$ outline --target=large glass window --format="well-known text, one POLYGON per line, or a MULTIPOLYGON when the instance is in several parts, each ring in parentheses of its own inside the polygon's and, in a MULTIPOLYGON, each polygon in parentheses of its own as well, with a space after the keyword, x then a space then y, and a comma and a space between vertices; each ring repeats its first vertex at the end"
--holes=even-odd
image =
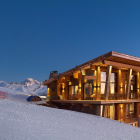
POLYGON ((105 93, 105 89, 106 79, 106 72, 101 71, 101 94, 104 94, 105 93))
POLYGON ((78 94, 78 86, 71 86, 71 94, 73 95, 74 94, 78 94))
POLYGON ((93 83, 85 83, 84 86, 84 99, 87 100, 93 100, 93 83))
MULTIPOLYGON (((109 93, 111 94, 115 94, 116 88, 116 74, 115 73, 111 73, 110 82, 110 86, 109 93)), ((105 92, 106 76, 106 72, 101 72, 101 94, 104 94, 105 92)))
POLYGON ((73 100, 71 99, 75 100, 78 100, 78 85, 74 86, 69 86, 69 99, 73 100))
POLYGON ((115 89, 116 85, 116 82, 115 84, 116 78, 115 73, 111 73, 110 84, 110 94, 115 94, 115 90, 116 91, 115 89))

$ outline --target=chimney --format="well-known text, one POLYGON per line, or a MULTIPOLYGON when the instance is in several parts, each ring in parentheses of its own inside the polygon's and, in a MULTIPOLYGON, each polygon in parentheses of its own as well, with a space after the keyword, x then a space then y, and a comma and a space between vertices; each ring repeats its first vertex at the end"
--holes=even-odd
POLYGON ((56 71, 51 71, 50 74, 49 79, 54 77, 58 75, 58 71, 54 70, 56 71))

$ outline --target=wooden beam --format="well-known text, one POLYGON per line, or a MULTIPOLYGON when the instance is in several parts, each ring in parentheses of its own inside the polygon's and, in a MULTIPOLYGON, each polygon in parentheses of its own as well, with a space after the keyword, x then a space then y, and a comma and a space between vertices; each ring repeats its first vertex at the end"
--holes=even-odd
POLYGON ((65 83, 65 88, 66 100, 69 100, 69 82, 67 80, 65 83))
POLYGON ((96 66, 94 65, 90 65, 91 70, 96 70, 96 66))
POLYGON ((94 80, 96 79, 96 76, 85 76, 85 79, 89 79, 94 80))
POLYGON ((110 81, 111 75, 112 66, 108 65, 110 66, 107 66, 107 72, 106 79, 105 92, 105 100, 108 100, 109 94, 110 81))
POLYGON ((81 69, 81 71, 82 75, 86 75, 86 70, 85 69, 81 69))
POLYGON ((63 79, 59 78, 58 80, 59 82, 57 83, 65 83, 65 79, 63 79))
POLYGON ((70 81, 70 76, 68 75, 66 75, 65 78, 67 81, 70 81))
POLYGON ((81 72, 80 70, 78 70, 74 72, 78 73, 82 73, 81 72))
POLYGON ((78 79, 82 80, 82 76, 83 78, 82 74, 83 73, 78 73, 78 79))
POLYGON ((111 61, 105 60, 103 60, 102 63, 108 65, 117 66, 115 67, 125 68, 137 70, 140 70, 140 67, 132 65, 125 64, 111 61))
POLYGON ((101 90, 100 85, 101 87, 101 70, 100 66, 97 66, 96 73, 96 86, 98 86, 98 88, 96 88, 96 100, 100 100, 100 96, 101 90))
POLYGON ((78 78, 78 73, 74 72, 73 71, 73 76, 74 78, 78 78))
POLYGON ((132 69, 129 69, 128 72, 127 84, 126 91, 127 99, 129 99, 130 91, 131 81, 132 69))

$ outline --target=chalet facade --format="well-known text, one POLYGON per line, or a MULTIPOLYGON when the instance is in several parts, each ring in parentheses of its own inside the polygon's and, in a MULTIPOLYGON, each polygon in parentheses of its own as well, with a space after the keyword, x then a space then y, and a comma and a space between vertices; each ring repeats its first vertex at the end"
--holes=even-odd
POLYGON ((112 51, 103 55, 76 67, 58 75, 56 71, 50 74, 50 78, 42 83, 47 86, 47 99, 60 106, 63 107, 65 104, 69 109, 101 116, 127 123, 136 126, 140 126, 140 118, 139 120, 140 114, 140 58, 120 53, 112 51))

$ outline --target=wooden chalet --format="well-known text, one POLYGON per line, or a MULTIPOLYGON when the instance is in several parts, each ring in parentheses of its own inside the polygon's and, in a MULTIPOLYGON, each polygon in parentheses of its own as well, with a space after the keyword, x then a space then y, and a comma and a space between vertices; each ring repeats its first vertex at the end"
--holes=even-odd
POLYGON ((42 83, 47 86, 47 100, 52 102, 57 105, 62 107, 65 106, 69 109, 78 111, 88 113, 105 117, 127 123, 136 126, 140 126, 140 67, 140 58, 120 53, 112 51, 103 55, 76 67, 69 70, 63 73, 59 74, 55 71, 50 74, 50 78, 42 83))

